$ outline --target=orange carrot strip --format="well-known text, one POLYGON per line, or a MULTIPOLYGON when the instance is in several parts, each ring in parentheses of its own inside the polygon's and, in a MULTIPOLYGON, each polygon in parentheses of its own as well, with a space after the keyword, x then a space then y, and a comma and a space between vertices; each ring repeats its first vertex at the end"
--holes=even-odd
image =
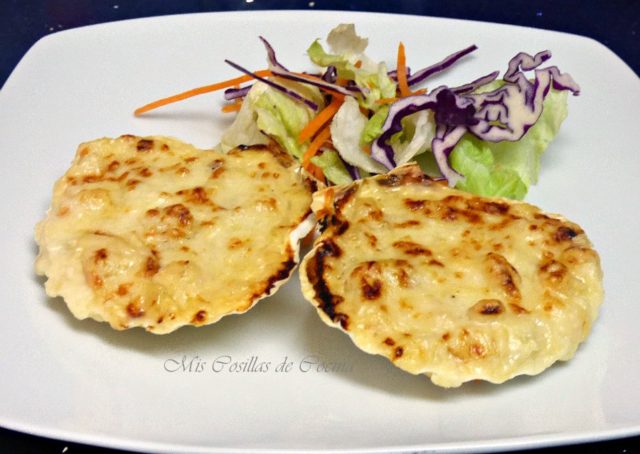
MULTIPOLYGON (((399 100, 399 99, 403 99, 401 97, 397 97, 395 98, 383 98, 376 101, 376 104, 389 104, 399 100)), ((423 94, 427 92, 427 89, 423 88, 410 93, 410 96, 423 94)))
POLYGON ((305 167, 309 163, 311 158, 317 153, 322 145, 331 137, 330 127, 326 127, 320 131, 312 141, 309 146, 307 150, 303 156, 302 162, 305 167))
MULTIPOLYGON (((160 107, 199 95, 231 87, 238 84, 254 80, 254 78, 248 75, 244 75, 239 77, 218 83, 197 88, 165 98, 153 102, 136 109, 133 114, 137 116, 160 107)), ((272 75, 271 70, 261 70, 254 73, 261 77, 268 77, 272 75)))
POLYGON ((236 103, 232 104, 228 104, 223 106, 221 110, 226 113, 231 112, 236 112, 240 110, 242 106, 242 103, 236 103))
POLYGON ((404 44, 401 41, 398 48, 397 65, 397 74, 398 86, 401 96, 404 97, 410 96, 411 92, 408 85, 407 77, 406 60, 404 44))
POLYGON ((328 105, 303 128, 298 137, 298 142, 302 143, 310 138, 328 121, 332 118, 339 109, 344 100, 344 96, 333 96, 331 103, 328 105))
POLYGON ((386 104, 390 104, 400 99, 401 98, 383 98, 376 101, 375 100, 376 104, 382 104, 380 105, 386 104))

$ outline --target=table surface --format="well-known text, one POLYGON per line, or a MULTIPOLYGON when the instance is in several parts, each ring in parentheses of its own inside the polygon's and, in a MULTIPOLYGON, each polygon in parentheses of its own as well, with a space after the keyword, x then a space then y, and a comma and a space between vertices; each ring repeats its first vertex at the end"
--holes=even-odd
MULTIPOLYGON (((572 33, 590 37, 607 46, 631 67, 636 73, 640 75, 640 0, 619 0, 605 1, 583 0, 464 0, 447 2, 430 0, 398 0, 381 3, 364 0, 341 1, 337 0, 188 0, 176 1, 128 0, 121 2, 117 0, 24 0, 3 0, 0 5, 0 86, 4 83, 20 59, 37 40, 50 33, 81 26, 126 19, 172 14, 219 11, 257 11, 269 9, 303 9, 389 12, 453 18, 511 24, 572 33)), ((0 428, 0 446, 3 452, 22 453, 73 453, 123 452, 71 443, 63 440, 51 440, 0 428)), ((520 452, 549 454, 554 452, 609 453, 640 453, 640 436, 589 444, 520 452)))

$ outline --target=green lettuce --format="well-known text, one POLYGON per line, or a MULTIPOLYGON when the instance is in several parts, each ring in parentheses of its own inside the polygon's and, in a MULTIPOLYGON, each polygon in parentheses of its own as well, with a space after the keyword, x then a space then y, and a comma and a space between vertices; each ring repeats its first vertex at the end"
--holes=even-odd
POLYGON ((322 67, 335 66, 338 76, 344 79, 355 81, 357 85, 367 90, 360 101, 362 106, 375 111, 379 109, 380 105, 376 103, 379 99, 396 97, 396 83, 387 75, 387 66, 383 63, 376 63, 364 54, 368 40, 357 35, 353 24, 341 24, 329 33, 327 40, 331 52, 326 52, 318 40, 314 41, 307 50, 307 54, 313 63, 322 67))
POLYGON ((487 143, 479 140, 474 137, 467 137, 457 145, 450 156, 450 162, 453 168, 465 177, 456 184, 456 188, 479 195, 488 196, 496 196, 522 200, 526 194, 528 187, 513 168, 503 166, 495 162, 494 156, 487 143))
MULTIPOLYGON (((451 164, 454 169, 465 176, 464 180, 458 183, 456 187, 476 194, 502 196, 521 200, 526 194, 530 185, 537 183, 540 171, 540 160, 542 155, 557 134, 568 113, 567 102, 567 91, 550 90, 544 101, 543 111, 539 119, 520 140, 513 142, 487 142, 481 141, 470 134, 466 134, 454 149, 450 157, 451 164)), ((483 91, 494 89, 498 85, 493 84, 483 87, 483 91)))
POLYGON ((311 158, 311 162, 321 168, 325 176, 334 184, 347 184, 353 181, 349 173, 337 152, 333 150, 324 150, 321 154, 311 158))
POLYGON ((261 84, 256 84, 249 93, 248 99, 257 116, 256 123, 259 130, 273 138, 292 155, 298 158, 302 157, 306 149, 306 144, 298 144, 298 135, 314 116, 314 112, 305 105, 294 100, 285 94, 261 84))

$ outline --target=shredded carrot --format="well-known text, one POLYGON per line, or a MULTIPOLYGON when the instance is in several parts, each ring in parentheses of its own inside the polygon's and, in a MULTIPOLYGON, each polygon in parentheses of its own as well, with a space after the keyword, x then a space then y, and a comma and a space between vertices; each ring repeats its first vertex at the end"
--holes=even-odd
POLYGON ((242 103, 235 103, 231 104, 228 104, 222 107, 221 111, 227 113, 232 112, 236 112, 240 110, 242 106, 242 103))
POLYGON ((355 64, 354 66, 359 69, 362 67, 362 61, 360 60, 358 60, 355 64))
POLYGON ((398 86, 400 93, 401 97, 406 97, 412 95, 408 85, 406 63, 405 49, 403 44, 401 41, 398 48, 397 65, 397 74, 398 86))
MULTIPOLYGON (((393 98, 383 98, 376 101, 376 104, 390 104, 399 100, 403 98, 401 97, 397 97, 393 98)), ((428 90, 423 88, 410 93, 410 96, 423 94, 427 92, 427 91, 428 90)))
POLYGON ((310 162, 311 158, 316 155, 320 148, 326 141, 330 139, 331 135, 330 128, 326 127, 321 130, 311 142, 307 150, 303 156, 302 160, 303 166, 307 166, 310 162))
MULTIPOLYGON (((254 80, 253 76, 245 75, 239 77, 218 83, 197 88, 175 95, 152 102, 141 107, 135 110, 133 114, 137 116, 160 107, 186 99, 202 94, 211 92, 231 87, 238 84, 254 80)), ((272 75, 271 70, 261 70, 254 73, 261 77, 268 77, 272 75)))
POLYGON ((369 145, 364 145, 362 148, 364 153, 368 155, 371 155, 371 146, 369 145))
POLYGON ((375 101, 376 104, 381 104, 379 105, 387 104, 391 104, 401 98, 395 98, 382 98, 378 100, 375 101))
POLYGON ((334 95, 331 103, 327 106, 317 115, 303 128, 298 137, 298 142, 302 143, 314 136, 323 125, 332 118, 339 109, 344 100, 344 96, 336 96, 334 95))

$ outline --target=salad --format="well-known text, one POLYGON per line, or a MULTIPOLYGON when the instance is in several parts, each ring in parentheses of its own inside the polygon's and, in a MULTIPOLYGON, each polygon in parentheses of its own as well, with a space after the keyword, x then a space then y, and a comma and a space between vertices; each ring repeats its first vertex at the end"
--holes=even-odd
POLYGON ((235 120, 224 133, 217 148, 227 151, 240 145, 259 144, 274 140, 299 161, 307 172, 327 184, 343 184, 374 174, 381 174, 409 161, 416 161, 431 178, 446 180, 449 186, 481 195, 523 199, 531 185, 537 183, 541 156, 558 131, 567 114, 567 94, 579 95, 580 88, 571 77, 554 66, 541 66, 552 56, 548 50, 532 55, 522 52, 511 58, 501 79, 498 70, 460 86, 425 87, 428 78, 445 70, 478 48, 473 45, 447 56, 443 60, 414 72, 407 66, 404 45, 399 43, 395 69, 389 69, 385 63, 373 60, 365 52, 368 40, 357 35, 353 24, 340 24, 328 34, 325 47, 317 39, 306 49, 310 60, 319 70, 314 73, 292 71, 282 64, 268 40, 260 37, 267 54, 268 68, 254 72, 230 60, 224 61, 244 74, 237 78, 192 90, 145 105, 134 112, 139 115, 156 108, 197 95, 224 89, 225 112, 237 112, 235 120))

